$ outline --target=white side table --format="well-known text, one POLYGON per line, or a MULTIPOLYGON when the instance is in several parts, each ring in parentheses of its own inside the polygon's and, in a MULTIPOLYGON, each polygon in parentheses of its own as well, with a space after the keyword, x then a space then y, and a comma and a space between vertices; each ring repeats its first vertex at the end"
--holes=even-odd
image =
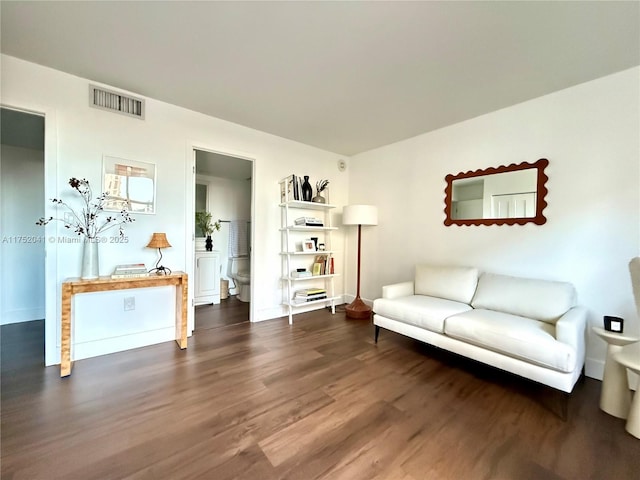
MULTIPOLYGON (((634 343, 623 347, 617 352, 613 354, 614 359, 619 363, 637 374, 640 374, 640 343, 634 343)), ((633 397, 626 424, 626 431, 637 438, 640 438, 640 394, 637 390, 633 397)))
POLYGON ((614 354, 618 352, 626 345, 640 341, 640 338, 626 335, 605 330, 599 327, 592 327, 593 332, 603 339, 607 344, 607 353, 603 378, 600 401, 600 408, 607 413, 616 417, 626 419, 628 415, 631 402, 631 394, 627 378, 626 368, 615 360, 614 354))

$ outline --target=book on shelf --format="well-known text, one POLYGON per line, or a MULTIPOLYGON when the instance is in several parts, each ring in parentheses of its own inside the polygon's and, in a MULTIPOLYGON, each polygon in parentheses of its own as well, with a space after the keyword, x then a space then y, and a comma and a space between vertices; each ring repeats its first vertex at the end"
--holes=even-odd
POLYGON ((149 275, 145 264, 141 263, 134 264, 127 264, 117 265, 114 270, 111 276, 112 279, 122 278, 126 278, 145 277, 149 275))
POLYGON ((281 202, 284 203, 284 202, 294 200, 294 183, 295 175, 288 175, 281 184, 281 202))
POLYGON ((309 288, 305 289, 299 290, 295 293, 296 297, 306 297, 311 295, 326 294, 326 289, 320 288, 309 288))
POLYGON ((312 273, 308 271, 298 272, 299 271, 294 271, 291 276, 293 277, 291 278, 302 278, 311 277, 312 275, 312 273))
POLYGON ((150 276, 148 272, 140 272, 136 273, 115 273, 111 275, 112 280, 113 279, 136 278, 146 277, 150 276))
POLYGON ((313 275, 324 275, 329 274, 330 270, 330 260, 333 258, 326 255, 316 255, 314 260, 313 269, 313 275))
POLYGON ((301 189, 299 183, 299 177, 294 174, 293 176, 292 174, 293 180, 293 199, 296 200, 301 200, 301 189))
POLYGON ((146 267, 144 263, 133 263, 131 264, 125 264, 117 265, 114 270, 114 272, 125 271, 131 271, 142 270, 147 271, 146 267))
POLYGON ((327 295, 326 294, 312 297, 298 297, 294 298, 293 302, 296 304, 303 304, 309 302, 320 300, 324 300, 327 299, 327 295))
POLYGON ((295 225, 298 226, 316 226, 320 227, 324 226, 324 224, 322 220, 318 218, 312 217, 300 217, 296 219, 295 220, 295 225))

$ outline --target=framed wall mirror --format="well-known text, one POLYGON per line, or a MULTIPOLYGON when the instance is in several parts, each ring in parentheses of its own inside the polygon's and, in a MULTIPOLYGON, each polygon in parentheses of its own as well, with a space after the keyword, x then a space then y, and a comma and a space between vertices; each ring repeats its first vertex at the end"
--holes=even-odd
POLYGON ((545 199, 547 192, 546 183, 548 179, 544 171, 549 162, 544 158, 532 163, 524 163, 459 173, 455 175, 447 175, 445 179, 447 183, 445 190, 445 225, 510 225, 532 223, 542 226, 546 221, 543 211, 547 205, 545 199))

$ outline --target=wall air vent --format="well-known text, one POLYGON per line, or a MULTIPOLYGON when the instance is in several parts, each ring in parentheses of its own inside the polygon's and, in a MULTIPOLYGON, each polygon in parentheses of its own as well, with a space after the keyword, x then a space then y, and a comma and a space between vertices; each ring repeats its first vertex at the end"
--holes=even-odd
POLYGON ((144 120, 145 108, 144 100, 112 91, 109 91, 103 88, 91 85, 89 87, 89 100, 90 106, 97 108, 116 112, 144 120))

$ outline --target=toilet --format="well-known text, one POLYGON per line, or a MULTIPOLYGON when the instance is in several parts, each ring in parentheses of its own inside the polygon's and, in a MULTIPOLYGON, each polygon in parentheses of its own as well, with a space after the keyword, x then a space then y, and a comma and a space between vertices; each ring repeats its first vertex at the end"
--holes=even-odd
POLYGON ((250 302, 251 297, 250 286, 250 257, 245 256, 243 257, 229 257, 228 262, 228 268, 227 275, 234 281, 237 288, 237 299, 243 302, 250 302))

